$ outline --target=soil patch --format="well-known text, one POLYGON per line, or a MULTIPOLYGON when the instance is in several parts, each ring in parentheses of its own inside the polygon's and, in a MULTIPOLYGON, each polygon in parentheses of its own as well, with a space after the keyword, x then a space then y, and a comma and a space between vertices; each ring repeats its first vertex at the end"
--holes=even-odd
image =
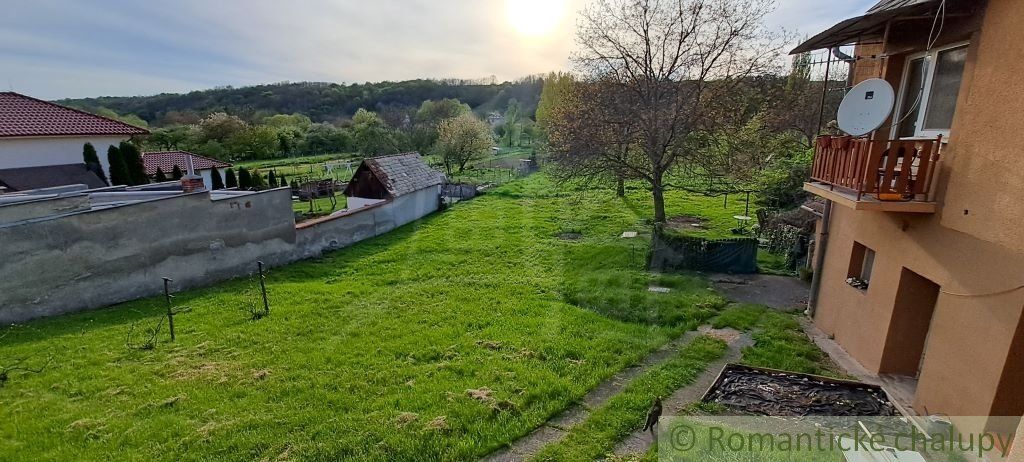
POLYGON ((577 232, 565 232, 558 234, 558 238, 562 240, 570 241, 574 241, 582 239, 583 235, 577 232))
POLYGON ((880 387, 862 383, 836 380, 812 375, 764 369, 734 364, 729 364, 702 400, 706 402, 715 402, 746 413, 773 416, 897 416, 897 410, 880 387))
POLYGON ((667 218, 666 227, 679 231, 690 231, 696 229, 702 229, 704 226, 703 220, 697 217, 685 215, 667 218))

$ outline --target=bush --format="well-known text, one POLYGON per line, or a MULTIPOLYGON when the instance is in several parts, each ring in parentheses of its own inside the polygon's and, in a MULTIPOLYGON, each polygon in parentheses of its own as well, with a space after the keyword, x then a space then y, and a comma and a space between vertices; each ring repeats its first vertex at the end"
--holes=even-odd
POLYGON ((108 149, 107 155, 110 172, 110 185, 132 185, 131 180, 121 152, 118 147, 111 145, 108 149))
POLYGON ((215 167, 211 171, 211 189, 214 190, 224 189, 225 187, 224 183, 219 172, 215 167))
POLYGON ((813 155, 813 150, 807 150, 795 154, 790 157, 777 160, 772 167, 761 173, 760 184, 762 192, 756 200, 757 204, 763 207, 779 209, 789 209, 800 205, 806 200, 807 194, 803 189, 803 183, 809 178, 813 155))
POLYGON ((226 187, 231 188, 237 188, 239 185, 234 170, 230 168, 228 168, 225 173, 226 187))

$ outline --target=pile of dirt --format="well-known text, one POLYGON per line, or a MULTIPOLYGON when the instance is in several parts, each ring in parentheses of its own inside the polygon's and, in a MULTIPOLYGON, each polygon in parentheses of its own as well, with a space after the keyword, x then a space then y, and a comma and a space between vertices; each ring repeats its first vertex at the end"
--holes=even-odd
POLYGON ((702 401, 718 403, 745 413, 770 416, 895 416, 899 414, 882 389, 874 385, 830 379, 806 374, 769 370, 730 364, 722 372, 718 380, 708 391, 702 401))

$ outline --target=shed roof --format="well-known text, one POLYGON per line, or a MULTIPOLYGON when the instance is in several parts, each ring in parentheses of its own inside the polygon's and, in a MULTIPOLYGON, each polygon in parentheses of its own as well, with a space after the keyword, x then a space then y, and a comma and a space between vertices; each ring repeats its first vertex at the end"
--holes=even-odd
POLYGON ((0 138, 7 137, 83 136, 108 135, 122 135, 129 136, 149 133, 148 130, 112 119, 13 92, 0 92, 0 138))
POLYGON ((390 195, 395 197, 414 192, 429 187, 439 185, 443 182, 443 175, 429 167, 423 160, 418 152, 412 152, 386 156, 364 159, 360 167, 369 169, 388 191, 390 195))
POLYGON ((155 175, 158 168, 169 175, 176 164, 183 172, 187 171, 188 161, 188 157, 192 156, 193 162, 193 166, 196 171, 215 168, 222 168, 231 167, 232 164, 220 161, 215 159, 185 151, 154 151, 141 153, 147 175, 155 175))
POLYGON ((796 54, 836 46, 852 44, 866 37, 880 36, 889 20, 902 16, 922 14, 928 12, 937 4, 939 0, 882 0, 867 11, 864 15, 844 20, 824 31, 808 39, 792 50, 789 54, 796 54))
POLYGON ((107 186, 96 174, 86 168, 85 163, 79 164, 70 164, 20 168, 0 169, 0 184, 13 191, 20 191, 76 184, 84 184, 90 188, 101 188, 107 186))

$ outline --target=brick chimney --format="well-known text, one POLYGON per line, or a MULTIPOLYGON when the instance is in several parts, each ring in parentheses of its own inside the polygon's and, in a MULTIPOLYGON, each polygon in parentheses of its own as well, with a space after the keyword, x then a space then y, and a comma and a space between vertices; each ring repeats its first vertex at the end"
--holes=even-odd
POLYGON ((183 193, 188 193, 200 191, 204 191, 207 189, 201 176, 196 174, 194 168, 193 159, 190 154, 187 159, 187 173, 180 180, 183 193))

